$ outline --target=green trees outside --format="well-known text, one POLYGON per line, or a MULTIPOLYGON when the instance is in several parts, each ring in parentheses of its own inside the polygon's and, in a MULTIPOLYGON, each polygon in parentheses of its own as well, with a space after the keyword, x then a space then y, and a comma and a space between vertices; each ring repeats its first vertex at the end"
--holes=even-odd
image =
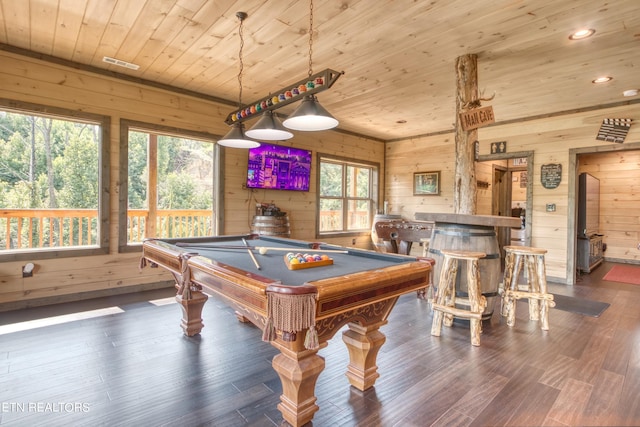
MULTIPOLYGON (((98 226, 97 213, 100 201, 101 130, 98 124, 0 110, 0 208, 6 210, 0 217, 0 230, 10 230, 0 234, 0 249, 24 249, 27 242, 43 242, 38 247, 80 246, 97 242, 98 226), (93 210, 84 218, 48 219, 39 220, 36 214, 29 219, 10 215, 11 210, 35 210, 41 209, 93 210)), ((158 209, 212 209, 212 190, 213 144, 170 136, 158 136, 158 209)), ((148 133, 131 131, 129 143, 129 208, 147 208, 147 159, 148 133)))
POLYGON ((362 166, 342 162, 320 161, 320 212, 330 212, 330 220, 322 221, 320 231, 341 231, 361 229, 368 226, 368 220, 372 207, 371 182, 372 167, 362 166), (367 224, 363 225, 362 217, 367 219, 367 224), (344 218, 347 218, 347 224, 344 223, 344 218))
POLYGON ((3 191, 0 200, 0 208, 26 209, 45 208, 88 208, 97 209, 98 200, 99 142, 99 127, 93 124, 74 122, 57 119, 0 111, 0 185, 3 191))
MULTIPOLYGON (((212 189, 213 155, 213 147, 212 143, 164 135, 158 135, 158 209, 212 209, 213 197, 212 189)), ((148 165, 148 152, 149 134, 145 132, 131 131, 129 135, 128 178, 129 209, 144 209, 148 207, 147 201, 148 165)))

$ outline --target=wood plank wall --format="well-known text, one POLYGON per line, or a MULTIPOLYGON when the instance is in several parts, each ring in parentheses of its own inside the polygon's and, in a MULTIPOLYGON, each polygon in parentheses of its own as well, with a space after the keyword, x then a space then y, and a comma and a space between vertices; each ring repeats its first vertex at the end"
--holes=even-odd
MULTIPOLYGON (((0 98, 99 114, 111 117, 110 141, 111 173, 110 194, 114 195, 110 203, 109 255, 99 256, 63 258, 52 260, 35 260, 36 266, 33 278, 22 278, 21 271, 24 262, 0 262, 0 310, 94 296, 96 291, 103 294, 123 292, 135 284, 139 289, 157 286, 160 281, 166 287, 173 279, 161 269, 138 269, 139 253, 118 254, 118 195, 119 152, 120 118, 176 128, 209 133, 214 136, 224 135, 229 130, 223 119, 235 108, 175 92, 155 88, 7 52, 0 51, 0 98)), ((247 150, 227 148, 225 152, 224 234, 248 233, 256 202, 274 203, 290 215, 292 238, 315 239, 316 201, 315 165, 312 169, 311 191, 307 193, 266 190, 253 192, 243 188, 247 163, 247 150)), ((384 143, 337 132, 328 131, 312 134, 298 133, 287 144, 313 150, 314 160, 317 152, 339 155, 384 164, 384 143)), ((352 245, 352 238, 328 240, 332 243, 371 248, 370 235, 361 235, 352 245)))
MULTIPOLYGON (((569 174, 577 172, 569 154, 572 149, 597 152, 607 148, 619 150, 640 148, 640 104, 634 103, 604 109, 563 114, 511 124, 499 124, 479 129, 480 155, 490 155, 490 142, 507 141, 507 153, 533 151, 533 176, 528 178, 533 181, 532 232, 531 245, 547 249, 547 273, 551 280, 572 284, 575 272, 568 268, 569 246, 569 228, 575 227, 575 219, 569 206, 575 206, 575 189, 569 189, 569 174), (634 122, 624 144, 608 143, 594 139, 604 118, 633 118, 634 122), (559 163, 563 166, 561 183, 557 189, 545 189, 541 183, 540 166, 549 163, 559 163), (556 204, 556 212, 546 212, 546 204, 556 204)), ((415 212, 453 212, 454 146, 454 133, 449 133, 386 143, 386 172, 385 198, 389 201, 390 213, 413 219, 415 212), (441 192, 439 196, 412 196, 413 172, 441 170, 441 192)), ((618 249, 614 235, 619 242, 622 224, 617 224, 616 234, 612 228, 609 232, 613 245, 608 255, 627 262, 637 262, 640 254, 631 237, 618 249)), ((637 195, 637 189, 626 181, 606 179, 615 188, 615 192, 625 194, 624 209, 640 211, 640 199, 637 195)), ((491 194, 488 190, 479 190, 478 213, 489 213, 490 209, 483 200, 491 194)), ((637 171, 640 165, 629 156, 624 162, 637 171)), ((489 179, 487 169, 481 169, 479 179, 489 179)), ((624 216, 619 222, 634 220, 624 216)), ((613 198, 611 194, 606 196, 605 200, 613 198)))
MULTIPOLYGON (((118 148, 119 122, 121 118, 220 135, 228 130, 222 121, 231 107, 192 97, 99 75, 6 52, 0 52, 0 93, 3 98, 101 114, 111 117, 111 194, 118 194, 118 148)), ((615 149, 640 148, 640 103, 627 105, 481 128, 479 134, 481 155, 490 154, 490 142, 507 141, 507 152, 534 151, 532 245, 548 248, 547 267, 548 275, 562 282, 572 283, 572 272, 567 270, 569 249, 568 234, 575 221, 569 214, 575 191, 568 188, 571 166, 570 150, 582 148, 597 150, 612 145, 594 139, 603 118, 633 118, 635 122, 624 144, 615 149), (540 185, 540 165, 560 162, 563 166, 562 182, 557 189, 549 190, 540 185), (545 212, 547 203, 556 203, 556 212, 545 212)), ((452 133, 383 143, 336 132, 325 132, 317 134, 297 134, 290 144, 320 152, 379 162, 382 168, 384 198, 389 202, 389 211, 412 220, 416 211, 453 212, 454 143, 452 133), (413 196, 413 172, 441 171, 441 194, 437 196, 413 196)), ((152 287, 160 281, 170 281, 168 275, 160 270, 138 270, 138 254, 118 254, 118 203, 116 197, 111 202, 110 251, 109 255, 37 261, 34 277, 23 279, 21 275, 22 262, 0 262, 0 306, 36 304, 46 297, 50 301, 80 298, 90 292, 120 292, 133 285, 152 287)), ((228 234, 248 231, 256 202, 272 202, 289 213, 293 238, 315 239, 315 170, 312 171, 312 191, 308 193, 266 191, 250 192, 242 188, 247 159, 245 150, 225 149, 224 232, 228 234)), ((604 228, 610 241, 607 255, 631 262, 638 261, 638 254, 631 245, 635 236, 627 236, 624 223, 634 219, 621 217, 615 226, 604 228)), ((638 211, 640 207, 635 187, 630 186, 623 209, 638 211)), ((353 245, 351 238, 331 240, 332 243, 370 247, 369 236, 359 236, 353 245)), ((607 178, 615 192, 624 192, 623 182, 607 178)), ((483 189, 480 194, 484 201, 488 196, 483 189)))

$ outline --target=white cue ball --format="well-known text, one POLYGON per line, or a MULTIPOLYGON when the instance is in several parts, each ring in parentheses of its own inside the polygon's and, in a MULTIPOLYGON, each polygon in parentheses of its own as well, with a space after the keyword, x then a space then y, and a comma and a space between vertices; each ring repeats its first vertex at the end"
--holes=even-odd
POLYGON ((263 247, 259 248, 259 252, 262 256, 263 255, 267 253, 267 249, 263 247))

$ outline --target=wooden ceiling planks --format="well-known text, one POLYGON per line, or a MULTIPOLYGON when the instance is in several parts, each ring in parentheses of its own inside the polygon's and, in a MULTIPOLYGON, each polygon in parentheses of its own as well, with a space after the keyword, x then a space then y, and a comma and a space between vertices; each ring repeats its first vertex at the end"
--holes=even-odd
MULTIPOLYGON (((638 39, 639 18, 637 0, 561 2, 554 0, 498 0, 486 3, 463 0, 427 2, 354 0, 347 2, 314 0, 313 71, 329 68, 346 72, 331 90, 320 94, 322 104, 340 120, 342 129, 386 140, 451 129, 455 116, 454 58, 467 53, 478 54, 479 88, 488 96, 497 93, 493 102, 497 122, 622 101, 621 91, 637 87, 638 39), (577 42, 568 41, 569 32, 586 25, 597 29, 595 37, 577 42), (591 80, 601 74, 613 74, 614 80, 603 87, 593 87, 591 80)), ((304 77, 308 69, 308 46, 309 4, 305 1, 228 0, 222 1, 189 0, 0 0, 0 43, 182 88, 236 102, 238 94, 238 23, 235 13, 242 10, 250 14, 244 25, 244 49, 243 102, 251 102, 304 77), (102 63, 103 55, 138 64, 141 70, 135 71, 102 63)), ((278 112, 289 113, 295 106, 287 106, 278 112)))
POLYGON ((30 7, 30 24, 32 33, 31 38, 31 50, 42 52, 51 55, 53 50, 53 41, 55 36, 56 24, 56 20, 51 18, 57 16, 58 9, 56 5, 52 4, 31 2, 30 7))
POLYGON ((134 27, 133 26, 145 3, 138 0, 121 0, 116 3, 113 8, 110 15, 109 24, 107 25, 98 45, 94 52, 91 63, 92 66, 100 67, 105 56, 121 59, 123 59, 117 56, 120 47, 134 27))
POLYGON ((55 15, 55 19, 56 27, 51 54, 53 56, 67 60, 72 60, 77 42, 88 0, 60 0, 57 5, 58 9, 55 15))
POLYGON ((14 2, 10 0, 2 0, 1 4, 3 13, 3 21, 7 43, 25 49, 31 49, 31 27, 29 18, 30 14, 29 1, 14 2))

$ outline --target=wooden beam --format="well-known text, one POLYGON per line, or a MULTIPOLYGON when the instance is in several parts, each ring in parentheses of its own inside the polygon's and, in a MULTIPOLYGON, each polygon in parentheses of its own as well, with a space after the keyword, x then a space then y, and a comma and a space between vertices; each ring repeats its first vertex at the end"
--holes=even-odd
POLYGON ((478 137, 478 129, 464 130, 460 118, 460 113, 464 111, 466 104, 478 99, 477 68, 477 56, 473 53, 456 58, 456 112, 455 135, 455 153, 454 212, 458 213, 475 215, 476 211, 476 200, 477 188, 475 168, 475 143, 478 137))
POLYGON ((149 133, 148 160, 148 186, 147 190, 148 198, 148 213, 149 211, 148 221, 145 228, 146 232, 145 237, 154 237, 158 236, 156 228, 157 220, 157 211, 158 207, 157 203, 158 199, 158 135, 155 133, 149 133))

